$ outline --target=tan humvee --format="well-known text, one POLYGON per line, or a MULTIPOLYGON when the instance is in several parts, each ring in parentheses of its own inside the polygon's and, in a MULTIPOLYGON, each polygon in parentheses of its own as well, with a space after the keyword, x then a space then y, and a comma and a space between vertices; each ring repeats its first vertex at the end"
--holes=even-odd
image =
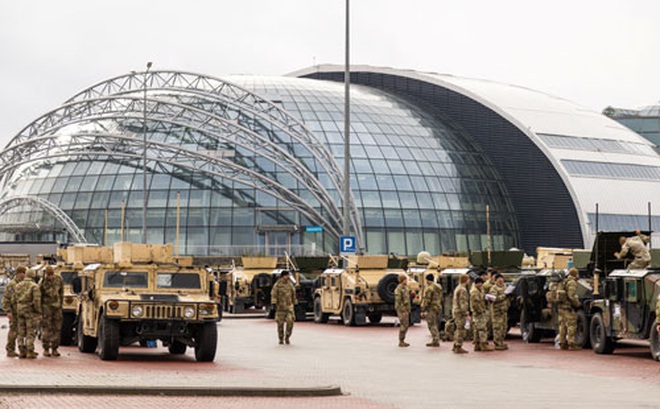
MULTIPOLYGON (((348 260, 349 268, 334 268, 326 269, 320 276, 320 287, 315 290, 314 301, 314 321, 318 323, 326 323, 331 315, 335 314, 340 315, 342 322, 346 325, 365 325, 367 317, 371 323, 379 323, 384 314, 395 315, 394 302, 394 291, 398 283, 398 276, 406 272, 401 269, 387 269, 388 255, 366 255, 362 256, 350 256, 348 260)), ((410 316, 413 323, 420 322, 419 303, 413 300, 413 310, 410 316)), ((415 280, 409 280, 409 286, 414 300, 418 300, 419 285, 415 280)))
POLYGON ((265 306, 256 292, 253 283, 255 276, 262 274, 271 275, 277 266, 278 257, 241 257, 242 266, 234 266, 223 274, 223 279, 227 284, 222 288, 226 289, 222 295, 225 300, 225 310, 234 313, 242 313, 247 308, 254 307, 259 309, 265 306))
POLYGON ((215 298, 212 274, 201 268, 192 267, 192 257, 173 257, 172 244, 162 245, 136 244, 121 242, 114 245, 113 263, 99 263, 86 265, 79 274, 80 278, 74 281, 74 290, 81 295, 78 325, 78 346, 81 352, 94 352, 98 347, 101 360, 113 360, 117 358, 120 345, 161 340, 171 354, 184 354, 187 347, 193 347, 197 361, 213 361, 216 354, 218 310, 215 298))

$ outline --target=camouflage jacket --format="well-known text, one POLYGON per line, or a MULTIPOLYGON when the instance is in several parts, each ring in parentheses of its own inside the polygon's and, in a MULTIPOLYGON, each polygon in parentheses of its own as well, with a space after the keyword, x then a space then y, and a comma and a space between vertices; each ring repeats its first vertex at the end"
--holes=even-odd
POLYGON ((558 287, 558 294, 557 299, 558 307, 564 309, 571 309, 576 308, 580 306, 579 300, 577 296, 577 283, 576 279, 572 275, 568 275, 558 287), (562 286, 565 293, 565 295, 560 294, 562 286))
POLYGON ((430 311, 439 312, 441 308, 442 302, 442 286, 434 282, 429 284, 428 281, 425 289, 421 305, 421 311, 430 311))
POLYGON ((15 291, 15 297, 17 301, 17 309, 19 313, 31 313, 40 314, 42 313, 41 298, 41 293, 38 285, 30 278, 27 278, 17 285, 15 291))
POLYGON ((275 305, 277 310, 285 310, 290 308, 297 304, 296 293, 295 287, 291 281, 285 282, 281 279, 276 282, 271 291, 271 303, 275 305))
POLYGON ((57 275, 54 275, 52 281, 44 277, 41 278, 39 284, 42 300, 42 304, 44 307, 57 308, 62 308, 63 300, 63 281, 61 277, 57 275))
POLYGON ((462 316, 468 316, 468 291, 464 285, 459 285, 454 291, 453 295, 452 304, 452 313, 453 317, 462 316))
POLYGON ((2 299, 2 303, 5 313, 9 313, 16 314, 17 312, 17 301, 15 295, 16 286, 18 285, 19 281, 14 277, 6 286, 4 294, 2 299))
POLYGON ((470 291, 470 308, 473 315, 480 315, 484 314, 488 312, 484 296, 483 285, 481 290, 475 284, 470 291))
POLYGON ((493 295, 497 298, 493 302, 493 313, 507 313, 509 306, 509 302, 508 298, 505 293, 506 285, 499 286, 496 282, 490 290, 489 294, 493 295))
POLYGON ((411 312, 411 302, 409 289, 407 284, 400 283, 395 290, 395 308, 398 313, 407 312, 411 312))
POLYGON ((620 253, 621 258, 625 257, 629 252, 635 257, 650 260, 650 255, 649 251, 646 247, 643 239, 638 236, 634 236, 626 239, 625 243, 622 246, 620 253))

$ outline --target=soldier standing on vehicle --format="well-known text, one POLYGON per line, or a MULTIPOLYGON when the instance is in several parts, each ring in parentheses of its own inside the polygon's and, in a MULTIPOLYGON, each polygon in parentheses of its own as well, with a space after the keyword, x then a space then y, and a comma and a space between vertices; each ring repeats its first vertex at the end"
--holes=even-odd
POLYGON ((495 276, 495 283, 491 288, 489 294, 495 296, 495 299, 492 304, 492 315, 493 337, 495 347, 494 349, 499 351, 508 349, 508 345, 504 343, 504 341, 507 331, 507 325, 509 302, 508 298, 505 293, 506 287, 502 274, 498 273, 495 276))
POLYGON ((275 318, 277 325, 279 344, 290 344, 290 339, 295 319, 294 309, 297 302, 295 288, 289 277, 289 271, 283 270, 280 276, 280 279, 276 282, 271 291, 271 302, 276 308, 275 318), (285 331, 285 322, 286 324, 286 334, 285 331))
POLYGON ((467 285, 469 281, 469 276, 466 274, 462 274, 459 279, 459 286, 454 290, 452 304, 452 314, 456 328, 454 335, 454 340, 453 353, 469 353, 462 346, 466 331, 466 324, 469 320, 468 301, 468 296, 467 285))
POLYGON ((43 355, 47 357, 52 355, 54 357, 59 357, 58 348, 60 344, 61 331, 63 316, 63 281, 61 277, 54 274, 54 270, 52 266, 46 266, 44 275, 41 279, 39 285, 41 293, 43 318, 42 323, 42 334, 41 339, 44 350, 43 355))
POLYGON ((421 305, 421 310, 426 319, 432 338, 432 342, 425 345, 428 347, 440 347, 439 338, 440 336, 438 326, 439 315, 442 303, 442 287, 434 281, 434 274, 426 274, 426 286, 424 290, 423 299, 421 305))
POLYGON ((582 348, 576 345, 575 340, 575 335, 577 331, 577 314, 575 310, 580 304, 577 294, 577 280, 579 272, 576 268, 571 268, 568 275, 557 287, 555 298, 558 306, 559 343, 561 350, 579 350, 582 348))
POLYGON ((18 320, 17 301, 15 295, 16 286, 25 279, 26 268, 22 265, 17 267, 15 276, 6 286, 2 301, 4 311, 5 311, 9 320, 9 329, 7 338, 6 351, 8 357, 17 357, 16 348, 16 344, 18 325, 18 320))
POLYGON ((15 295, 17 301, 18 323, 18 336, 19 358, 27 358, 32 359, 36 358, 38 354, 34 352, 34 342, 36 335, 36 331, 42 314, 41 297, 41 293, 39 287, 34 281, 35 273, 33 269, 28 269, 26 273, 26 278, 16 286, 15 295))
POLYGON ((399 283, 395 290, 395 309, 400 323, 399 334, 399 347, 407 347, 410 345, 404 341, 407 333, 410 322, 410 313, 412 308, 409 289, 407 285, 408 276, 404 274, 399 274, 398 279, 399 283))
POLYGON ((472 320, 473 337, 474 351, 477 352, 481 351, 486 352, 493 351, 493 348, 488 345, 488 309, 485 300, 485 295, 483 291, 483 279, 479 276, 475 281, 470 291, 470 305, 472 320))
POLYGON ((650 253, 644 242, 645 235, 638 235, 627 238, 622 236, 618 239, 622 247, 620 252, 613 253, 618 260, 624 257, 630 252, 634 257, 634 261, 628 265, 628 269, 643 269, 647 267, 651 260, 650 253))

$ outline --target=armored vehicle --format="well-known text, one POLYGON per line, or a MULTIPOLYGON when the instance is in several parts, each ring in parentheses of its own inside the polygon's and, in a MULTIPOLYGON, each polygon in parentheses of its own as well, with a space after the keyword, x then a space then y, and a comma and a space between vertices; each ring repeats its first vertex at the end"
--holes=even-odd
POLYGON ((222 277, 226 284, 222 287, 225 292, 221 294, 225 300, 224 306, 226 311, 233 313, 242 313, 248 308, 254 307, 258 309, 268 306, 263 297, 265 293, 259 290, 259 280, 253 281, 255 277, 263 274, 270 275, 277 266, 277 257, 253 257, 241 257, 242 266, 235 266, 225 271, 221 271, 222 277))
POLYGON ((298 302, 294 309, 296 321, 306 321, 308 312, 313 313, 313 309, 315 284, 315 280, 308 279, 305 275, 296 270, 276 269, 269 273, 262 273, 253 277, 253 293, 257 302, 266 308, 266 317, 272 319, 275 317, 275 309, 271 302, 271 292, 274 285, 281 276, 283 271, 290 271, 290 279, 294 285, 296 290, 296 297, 298 302))
POLYGON ((622 339, 630 339, 649 340, 651 354, 656 361, 660 361, 660 341, 655 324, 655 315, 656 303, 660 294, 660 265, 656 264, 660 256, 655 250, 652 255, 653 261, 650 269, 640 270, 614 270, 608 275, 603 284, 603 298, 593 300, 590 306, 593 316, 590 327, 590 333, 592 341, 592 349, 599 354, 611 354, 616 346, 616 341, 622 339))
MULTIPOLYGON (((388 269, 388 255, 365 255, 361 256, 349 256, 348 261, 349 266, 345 268, 328 268, 319 277, 319 288, 315 289, 314 300, 314 322, 319 323, 327 323, 330 316, 334 314, 340 315, 342 322, 346 325, 365 325, 368 317, 370 323, 379 323, 384 315, 396 315, 394 304, 394 291, 398 283, 398 276, 406 272, 401 269, 388 269)), ((412 324, 421 322, 419 306, 419 286, 417 282, 409 279, 409 285, 413 302, 413 309, 410 316, 412 324)))
POLYGON ((79 351, 90 353, 98 349, 101 360, 113 360, 117 358, 120 345, 161 340, 171 354, 184 354, 188 346, 194 348, 197 361, 213 361, 216 353, 219 313, 213 292, 213 278, 206 269, 193 267, 191 257, 173 257, 172 244, 164 245, 134 244, 122 242, 114 245, 113 263, 99 263, 86 265, 73 282, 74 291, 81 296, 78 318, 77 336, 79 351))

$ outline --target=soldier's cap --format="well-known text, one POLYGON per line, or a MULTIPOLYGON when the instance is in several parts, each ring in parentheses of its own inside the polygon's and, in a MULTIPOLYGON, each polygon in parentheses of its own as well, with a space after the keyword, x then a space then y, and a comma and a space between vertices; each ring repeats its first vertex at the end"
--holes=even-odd
POLYGON ((281 275, 282 277, 287 276, 291 273, 287 270, 283 270, 281 273, 281 275))
POLYGON ((54 270, 52 266, 47 266, 45 269, 45 274, 50 275, 54 274, 54 270))
POLYGON ((26 276, 29 278, 34 278, 35 276, 35 271, 32 269, 28 269, 26 272, 26 276))
POLYGON ((434 279, 434 275, 429 273, 425 277, 427 281, 433 281, 434 279))
POLYGON ((22 273, 26 273, 26 267, 22 265, 18 265, 16 269, 16 274, 22 273))

